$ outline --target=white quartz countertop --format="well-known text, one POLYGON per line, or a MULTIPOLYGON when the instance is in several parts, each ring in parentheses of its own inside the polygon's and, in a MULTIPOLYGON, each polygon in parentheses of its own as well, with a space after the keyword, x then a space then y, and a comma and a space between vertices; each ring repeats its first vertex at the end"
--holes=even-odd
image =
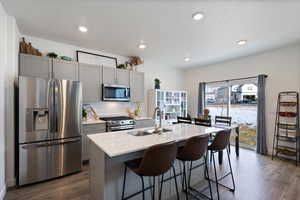
POLYGON ((110 132, 102 133, 98 134, 88 135, 88 138, 110 157, 114 157, 126 154, 143 150, 151 146, 168 142, 175 141, 182 141, 194 136, 199 135, 214 133, 224 129, 221 128, 200 126, 188 124, 173 124, 175 125, 164 126, 163 128, 172 130, 171 132, 167 132, 160 134, 155 134, 143 136, 135 136, 127 134, 131 131, 152 129, 150 128, 145 128, 114 132, 110 132))

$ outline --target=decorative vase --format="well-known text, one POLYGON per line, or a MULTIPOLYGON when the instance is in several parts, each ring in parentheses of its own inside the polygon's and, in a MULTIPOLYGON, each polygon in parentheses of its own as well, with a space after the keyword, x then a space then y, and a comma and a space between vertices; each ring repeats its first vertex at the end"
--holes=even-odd
POLYGON ((155 89, 160 89, 160 84, 155 83, 155 89))

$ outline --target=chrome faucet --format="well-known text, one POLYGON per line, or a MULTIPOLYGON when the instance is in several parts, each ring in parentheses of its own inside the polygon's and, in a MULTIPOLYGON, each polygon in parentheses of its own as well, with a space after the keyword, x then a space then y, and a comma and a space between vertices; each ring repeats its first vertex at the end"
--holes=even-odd
POLYGON ((156 107, 154 110, 153 118, 155 121, 155 132, 159 132, 160 131, 162 127, 162 123, 163 113, 160 107, 156 107), (157 111, 159 115, 159 126, 157 126, 156 121, 156 115, 157 111))

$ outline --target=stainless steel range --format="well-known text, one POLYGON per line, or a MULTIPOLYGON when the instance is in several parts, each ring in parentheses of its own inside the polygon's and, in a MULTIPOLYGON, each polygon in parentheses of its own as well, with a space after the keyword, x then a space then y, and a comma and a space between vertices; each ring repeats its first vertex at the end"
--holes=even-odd
POLYGON ((106 121, 107 130, 108 132, 117 131, 133 129, 135 128, 135 123, 134 119, 129 117, 123 116, 119 116, 115 117, 104 117, 99 119, 106 121))

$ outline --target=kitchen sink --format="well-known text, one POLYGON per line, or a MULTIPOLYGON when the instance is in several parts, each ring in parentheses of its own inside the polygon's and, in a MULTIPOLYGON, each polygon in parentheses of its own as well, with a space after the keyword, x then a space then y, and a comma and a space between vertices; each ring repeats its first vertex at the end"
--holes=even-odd
POLYGON ((154 134, 161 134, 166 132, 170 132, 173 130, 163 128, 162 129, 154 130, 156 129, 151 129, 140 131, 132 131, 128 132, 129 135, 138 136, 144 136, 154 134))

